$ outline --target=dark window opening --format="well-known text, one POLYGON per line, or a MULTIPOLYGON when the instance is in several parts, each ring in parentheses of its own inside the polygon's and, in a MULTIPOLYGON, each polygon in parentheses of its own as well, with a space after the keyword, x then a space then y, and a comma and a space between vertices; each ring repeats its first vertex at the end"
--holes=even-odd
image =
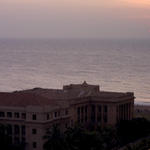
POLYGON ((83 113, 84 107, 81 107, 81 113, 83 113))
POLYGON ((9 124, 8 126, 7 124, 7 128, 5 129, 7 129, 7 133, 8 135, 12 135, 12 125, 9 124))
POLYGON ((80 113, 80 107, 78 107, 77 112, 79 115, 80 113))
POLYGON ((104 115, 104 121, 106 124, 108 120, 107 115, 104 115))
POLYGON ((68 123, 66 123, 65 126, 65 128, 68 128, 68 123))
POLYGON ((8 144, 12 144, 12 136, 8 136, 7 138, 9 138, 7 140, 8 144))
POLYGON ((0 117, 5 117, 5 113, 4 112, 0 112, 0 117))
POLYGON ((68 110, 65 110, 65 115, 68 115, 68 110))
POLYGON ((78 107, 77 110, 77 118, 79 124, 80 122, 80 107, 78 107))
POLYGON ((32 134, 37 134, 37 130, 36 129, 32 129, 32 134))
POLYGON ((15 135, 17 135, 21 132, 20 131, 19 125, 14 125, 14 131, 15 135))
POLYGON ((85 122, 87 122, 87 116, 85 116, 85 122))
POLYGON ((25 131, 26 129, 24 125, 21 127, 22 132, 21 130, 23 136, 24 135, 27 133, 25 131))
POLYGON ((83 123, 83 119, 84 120, 82 116, 81 121, 81 123, 83 123))
POLYGON ((36 119, 36 114, 33 114, 32 116, 32 120, 36 120, 37 118, 36 119))
POLYGON ((73 120, 71 120, 71 126, 73 126, 73 120))
POLYGON ((87 106, 85 106, 85 122, 87 122, 87 106))
POLYGON ((35 142, 33 142, 32 146, 33 144, 33 148, 36 148, 37 147, 37 143, 35 142))
POLYGON ((104 112, 107 112, 108 110, 107 106, 105 104, 104 108, 104 112))
POLYGON ((91 119, 92 122, 95 122, 95 105, 92 105, 92 106, 91 119))
POLYGON ((98 111, 101 112, 101 106, 98 106, 98 111))
POLYGON ((54 113, 55 119, 57 116, 57 112, 54 113))
POLYGON ((14 143, 17 145, 20 144, 20 140, 19 137, 15 137, 14 139, 14 143))
POLYGON ((19 118, 20 116, 21 115, 17 112, 15 112, 14 116, 16 117, 14 118, 19 118))
POLYGON ((58 118, 60 115, 60 111, 58 111, 58 118))
POLYGON ((22 137, 22 143, 25 144, 26 142, 26 138, 22 137))
POLYGON ((85 113, 87 113, 87 106, 85 106, 85 113))
POLYGON ((21 115, 22 119, 26 119, 26 113, 22 113, 21 115))
POLYGON ((12 118, 12 112, 7 112, 7 116, 8 118, 12 118))
POLYGON ((101 122, 101 114, 98 114, 97 121, 100 122, 101 122))
POLYGON ((47 115, 47 120, 51 119, 50 118, 50 115, 48 113, 47 115))
POLYGON ((95 112, 95 105, 92 105, 92 112, 95 112))

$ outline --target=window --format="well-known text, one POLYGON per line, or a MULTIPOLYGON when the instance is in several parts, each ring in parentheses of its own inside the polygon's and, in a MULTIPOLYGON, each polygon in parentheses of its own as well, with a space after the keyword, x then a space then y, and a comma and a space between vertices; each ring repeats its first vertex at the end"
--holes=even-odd
POLYGON ((58 111, 58 116, 60 116, 60 111, 58 111))
POLYGON ((83 124, 84 119, 83 118, 84 107, 82 105, 81 110, 81 121, 83 124))
POLYGON ((77 110, 77 116, 78 118, 77 119, 79 124, 80 122, 80 107, 78 107, 77 110))
POLYGON ((65 128, 68 128, 68 123, 66 123, 65 126, 65 128))
POLYGON ((20 116, 21 115, 17 112, 15 112, 14 116, 16 117, 14 118, 19 118, 20 116))
POLYGON ((22 119, 26 119, 26 113, 22 113, 21 115, 22 119))
POLYGON ((85 106, 85 113, 87 113, 87 106, 85 106))
POLYGON ((37 130, 36 129, 32 129, 32 134, 37 134, 37 130))
POLYGON ((12 112, 7 112, 7 116, 8 118, 12 118, 12 112))
POLYGON ((54 113, 55 119, 57 116, 57 112, 54 113))
POLYGON ((85 122, 87 122, 87 114, 85 117, 85 122))
POLYGON ((104 122, 107 123, 107 119, 108 119, 106 114, 105 116, 104 114, 104 122))
POLYGON ((65 113, 65 115, 68 115, 68 110, 66 108, 65 113))
POLYGON ((95 122, 95 105, 92 105, 92 106, 91 119, 92 122, 95 122))
POLYGON ((101 105, 99 105, 98 108, 97 121, 100 122, 101 122, 101 120, 102 116, 101 118, 102 112, 101 113, 102 109, 101 105))
POLYGON ((5 113, 4 112, 0 112, 0 117, 5 117, 5 113))
POLYGON ((108 109, 108 108, 105 104, 104 109, 104 114, 103 118, 105 123, 107 123, 108 119, 107 113, 108 109))
POLYGON ((73 120, 71 120, 71 126, 73 126, 73 120))
POLYGON ((85 122, 87 122, 87 106, 85 106, 85 122))
POLYGON ((20 131, 19 126, 20 125, 14 125, 14 134, 17 135, 18 135, 20 131))
POLYGON ((26 134, 25 129, 26 131, 26 127, 23 125, 21 128, 22 135, 25 135, 26 134))
POLYGON ((12 136, 8 136, 7 143, 10 145, 12 145, 12 136))
POLYGON ((32 120, 36 120, 37 119, 36 114, 33 114, 32 116, 32 120))
POLYGON ((107 107, 105 104, 104 109, 105 114, 106 113, 108 108, 107 107))
POLYGON ((92 112, 95 112, 95 105, 92 105, 92 112))
POLYGON ((5 135, 5 129, 4 125, 1 125, 0 129, 0 133, 1 135, 5 135))
POLYGON ((20 142, 19 137, 15 137, 14 139, 14 143, 18 145, 20 142))
POLYGON ((50 115, 48 113, 47 115, 47 120, 51 119, 50 118, 50 115))
POLYGON ((99 113, 97 117, 97 121, 100 122, 101 122, 101 113, 99 113))
POLYGON ((101 112, 101 106, 98 106, 98 111, 101 112))
POLYGON ((26 140, 23 136, 22 138, 22 143, 25 144, 26 142, 26 140))
POLYGON ((7 125, 7 134, 10 135, 12 134, 12 127, 9 123, 9 125, 7 125))
POLYGON ((32 143, 34 149, 35 148, 37 147, 37 143, 35 142, 32 143))
POLYGON ((50 113, 50 119, 53 119, 53 113, 50 113))
POLYGON ((81 113, 83 113, 84 107, 81 107, 81 113))
POLYGON ((77 112, 79 116, 80 113, 80 107, 78 107, 77 112))

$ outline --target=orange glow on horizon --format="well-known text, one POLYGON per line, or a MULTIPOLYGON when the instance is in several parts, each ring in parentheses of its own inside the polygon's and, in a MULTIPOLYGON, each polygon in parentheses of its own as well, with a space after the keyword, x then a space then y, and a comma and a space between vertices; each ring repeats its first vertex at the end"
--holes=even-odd
POLYGON ((62 5, 64 3, 68 5, 92 5, 97 6, 95 5, 102 6, 111 6, 120 5, 124 5, 125 3, 132 6, 149 6, 150 4, 150 0, 113 0, 109 1, 101 0, 88 0, 84 1, 80 0, 37 0, 39 1, 35 0, 21 0, 23 1, 17 0, 1 0, 0 4, 1 3, 5 3, 10 4, 8 3, 15 4, 40 4, 42 5, 49 4, 62 5))
POLYGON ((125 2, 126 2, 130 5, 141 6, 149 6, 150 4, 150 0, 121 0, 125 2))

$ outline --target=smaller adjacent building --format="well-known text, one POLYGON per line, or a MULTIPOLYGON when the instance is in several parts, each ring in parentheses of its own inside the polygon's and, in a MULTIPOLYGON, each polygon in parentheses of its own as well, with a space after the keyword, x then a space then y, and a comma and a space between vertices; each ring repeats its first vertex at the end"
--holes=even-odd
POLYGON ((74 124, 80 124, 87 128, 95 127, 100 126, 114 125, 123 120, 130 120, 133 118, 134 102, 134 93, 129 92, 125 93, 113 92, 109 92, 101 91, 99 85, 90 85, 85 82, 82 84, 72 84, 64 86, 63 85, 63 89, 47 89, 37 88, 21 91, 17 91, 9 93, 0 92, 0 123, 7 125, 8 129, 8 133, 10 136, 10 142, 17 144, 21 143, 27 143, 26 150, 43 150, 43 146, 44 142, 43 137, 45 134, 46 130, 55 124, 59 125, 62 130, 68 127, 74 126, 74 124))

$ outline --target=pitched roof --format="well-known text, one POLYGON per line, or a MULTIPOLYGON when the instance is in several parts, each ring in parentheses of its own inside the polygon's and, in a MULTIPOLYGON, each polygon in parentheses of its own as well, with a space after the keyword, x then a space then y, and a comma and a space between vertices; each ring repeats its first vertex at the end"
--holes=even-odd
POLYGON ((43 97, 42 96, 31 93, 26 93, 14 92, 12 93, 0 93, 0 106, 18 106, 23 107, 32 105, 37 106, 51 105, 55 106, 54 105, 56 106, 57 104, 54 100, 43 97))
POLYGON ((124 100, 126 98, 130 97, 130 98, 135 96, 133 95, 135 94, 131 93, 111 92, 99 91, 99 86, 95 85, 89 85, 85 82, 82 84, 73 84, 66 86, 63 87, 63 89, 47 89, 37 88, 20 91, 18 91, 10 93, 0 93, 0 106, 21 106, 23 107, 32 105, 43 106, 49 105, 53 107, 56 106, 66 107, 69 106, 69 103, 72 103, 72 99, 75 102, 81 101, 88 97, 93 97, 92 100, 96 99, 99 101, 112 102, 116 102, 124 100))

